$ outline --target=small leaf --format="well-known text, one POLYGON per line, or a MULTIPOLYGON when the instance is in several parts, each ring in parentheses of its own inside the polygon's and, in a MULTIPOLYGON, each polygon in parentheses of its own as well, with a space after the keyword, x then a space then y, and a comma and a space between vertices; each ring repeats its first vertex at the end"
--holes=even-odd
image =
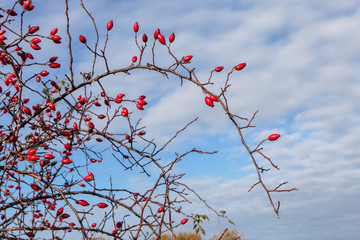
POLYGON ((25 140, 28 141, 29 141, 32 136, 33 138, 33 134, 32 133, 30 134, 26 136, 25 135, 25 140))

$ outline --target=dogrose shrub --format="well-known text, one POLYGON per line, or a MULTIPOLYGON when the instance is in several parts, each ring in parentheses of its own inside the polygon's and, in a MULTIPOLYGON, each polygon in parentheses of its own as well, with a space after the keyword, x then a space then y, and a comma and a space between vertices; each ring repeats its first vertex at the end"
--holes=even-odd
POLYGON ((47 29, 28 16, 41 14, 35 4, 41 1, 2 1, 0 24, 1 74, 0 89, 0 139, 0 239, 67 239, 74 238, 91 239, 94 235, 121 239, 125 238, 140 239, 160 238, 163 233, 173 233, 175 228, 192 221, 198 231, 203 231, 200 225, 199 216, 206 220, 204 215, 195 215, 184 211, 183 205, 190 203, 187 195, 192 193, 219 216, 225 216, 212 208, 203 199, 182 182, 183 173, 173 172, 174 166, 190 154, 213 154, 217 151, 202 151, 194 147, 182 152, 176 152, 172 159, 161 159, 161 154, 172 141, 198 118, 191 120, 176 132, 168 141, 160 145, 147 134, 141 120, 142 110, 146 112, 152 98, 144 95, 134 96, 121 89, 118 93, 106 82, 115 76, 128 75, 137 70, 154 72, 166 78, 177 78, 181 84, 185 81, 199 89, 204 99, 203 106, 221 108, 234 126, 258 173, 258 180, 250 189, 259 184, 266 192, 275 213, 279 214, 279 204, 274 206, 271 193, 291 190, 280 189, 285 182, 270 190, 262 181, 261 174, 268 170, 258 166, 255 154, 268 160, 276 170, 276 165, 262 153, 262 144, 267 141, 276 141, 281 135, 273 134, 254 147, 249 146, 241 133, 251 127, 257 111, 249 119, 230 112, 226 94, 230 87, 230 76, 244 69, 246 63, 235 63, 225 75, 222 87, 214 88, 212 76, 226 70, 223 66, 214 67, 205 81, 198 79, 191 61, 194 57, 184 49, 183 55, 174 54, 170 47, 176 43, 175 34, 167 36, 158 29, 148 37, 146 33, 140 34, 140 24, 136 23, 127 30, 134 32, 137 51, 133 56, 123 56, 129 63, 121 68, 108 57, 107 48, 117 24, 111 20, 103 26, 99 25, 81 0, 79 6, 88 16, 93 27, 91 36, 69 30, 71 25, 69 1, 65 0, 64 25, 47 29), (140 192, 113 181, 106 169, 102 169, 104 155, 117 174, 129 170, 136 174, 148 175, 150 187, 140 192), (160 47, 168 51, 168 63, 164 66, 156 65, 157 51, 160 47), (85 67, 79 64, 79 55, 86 50, 92 56, 85 67), (51 50, 64 45, 68 48, 58 56, 53 56, 51 50), (107 177, 108 184, 104 187, 101 181, 107 177), (145 60, 145 51, 149 57, 145 60), (75 72, 81 67, 81 72, 75 72))

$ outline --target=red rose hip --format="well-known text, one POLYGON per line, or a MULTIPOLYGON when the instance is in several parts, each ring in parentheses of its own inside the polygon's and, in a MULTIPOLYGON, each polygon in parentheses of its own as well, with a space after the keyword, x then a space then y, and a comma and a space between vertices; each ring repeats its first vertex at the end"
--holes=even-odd
POLYGON ((160 33, 160 29, 157 29, 154 33, 154 38, 157 39, 158 39, 158 37, 160 33))
POLYGON ((105 203, 98 203, 98 207, 101 208, 106 208, 108 205, 105 203))
POLYGON ((113 27, 113 21, 112 20, 108 22, 107 25, 107 30, 110 31, 113 27))
POLYGON ((160 207, 157 212, 160 213, 164 211, 164 207, 160 207))
POLYGON ((188 219, 186 218, 182 220, 181 223, 183 225, 187 223, 188 219))
POLYGON ((40 75, 44 77, 48 75, 50 73, 48 71, 44 70, 40 72, 40 75))
POLYGON ((50 33, 50 35, 55 35, 57 33, 58 29, 57 28, 53 29, 50 33))
POLYGON ((244 67, 245 69, 246 63, 241 63, 239 64, 234 68, 239 71, 243 69, 244 67))
POLYGON ((86 38, 84 36, 80 35, 79 37, 80 43, 81 41, 84 45, 87 41, 86 38))
POLYGON ((187 55, 189 56, 185 56, 183 59, 183 62, 188 62, 192 59, 192 55, 187 55))
POLYGON ((215 68, 216 73, 217 72, 221 72, 222 71, 224 67, 223 66, 219 66, 215 68))
POLYGON ((144 43, 145 41, 145 44, 148 40, 148 38, 146 34, 143 34, 142 39, 144 43))
POLYGON ((139 26, 138 22, 135 22, 134 26, 133 27, 134 32, 138 32, 139 30, 139 26))
POLYGON ((175 35, 173 32, 169 37, 169 42, 171 42, 172 43, 175 39, 175 35))
POLYGON ((218 98, 214 95, 210 95, 209 98, 213 101, 218 102, 218 98))
POLYGON ((280 136, 279 134, 273 134, 269 136, 268 139, 268 140, 273 141, 277 140, 280 136))
POLYGON ((209 99, 211 98, 207 96, 205 98, 205 102, 208 106, 213 107, 214 105, 213 100, 209 99))
POLYGON ((160 34, 159 33, 158 38, 159 42, 164 45, 166 44, 166 41, 164 36, 160 34))

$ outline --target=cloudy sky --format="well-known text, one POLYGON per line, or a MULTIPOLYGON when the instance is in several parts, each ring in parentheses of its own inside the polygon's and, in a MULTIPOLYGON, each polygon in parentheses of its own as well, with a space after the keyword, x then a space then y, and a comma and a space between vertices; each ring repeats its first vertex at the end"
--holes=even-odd
MULTIPOLYGON (((259 108, 259 112, 254 121, 256 128, 244 132, 247 141, 252 147, 272 133, 281 133, 279 141, 264 144, 264 152, 280 167, 280 171, 270 171, 265 176, 267 185, 274 187, 284 181, 289 181, 289 188, 296 187, 301 190, 295 192, 274 194, 273 199, 281 201, 280 220, 276 217, 263 190, 259 187, 248 193, 247 191, 256 180, 255 171, 233 128, 219 107, 209 108, 203 103, 203 96, 200 90, 190 84, 179 87, 179 81, 141 72, 134 72, 132 81, 125 79, 120 85, 115 79, 107 86, 114 94, 124 91, 130 94, 147 94, 150 103, 143 118, 149 135, 163 142, 195 117, 200 117, 168 150, 169 154, 181 149, 188 149, 195 146, 204 150, 218 150, 219 154, 208 156, 195 156, 184 159, 175 171, 188 173, 183 180, 194 189, 216 209, 227 211, 227 216, 237 224, 233 227, 223 220, 219 220, 195 199, 189 210, 209 215, 212 221, 204 226, 208 237, 227 227, 236 229, 250 240, 312 239, 317 240, 360 239, 360 115, 360 5, 358 0, 327 1, 273 0, 226 0, 172 1, 168 0, 140 1, 89 1, 84 1, 96 19, 99 26, 105 26, 109 20, 115 21, 107 51, 111 69, 128 65, 132 57, 137 54, 133 39, 132 27, 135 21, 139 21, 141 34, 146 32, 150 37, 157 27, 167 37, 174 31, 177 37, 171 49, 177 56, 194 55, 192 63, 202 81, 206 81, 212 68, 223 65, 225 71, 214 76, 214 81, 222 82, 226 77, 226 72, 239 63, 246 62, 247 66, 243 71, 232 74, 228 98, 232 112, 248 118, 259 108)), ((34 21, 41 21, 45 29, 60 28, 64 22, 62 1, 39 1, 34 1, 39 15, 33 17, 34 21)), ((91 32, 91 23, 78 6, 78 1, 72 1, 71 11, 72 31, 75 37, 82 33, 89 41, 95 37, 91 32)), ((75 59, 76 71, 84 71, 89 68, 87 52, 81 49, 82 45, 78 44, 74 51, 82 55, 75 59)), ((165 49, 158 46, 159 63, 168 63, 165 49)), ((190 224, 180 230, 191 230, 190 224)), ((99 30, 101 35, 105 33, 104 28, 99 30)), ((267 164, 259 157, 260 164, 267 164)))

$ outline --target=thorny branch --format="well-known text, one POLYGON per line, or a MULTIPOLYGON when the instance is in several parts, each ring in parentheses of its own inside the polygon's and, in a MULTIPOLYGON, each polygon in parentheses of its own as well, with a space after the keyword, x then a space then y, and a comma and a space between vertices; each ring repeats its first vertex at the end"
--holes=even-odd
POLYGON ((225 93, 230 90, 230 76, 243 68, 233 67, 227 76, 217 95, 209 88, 214 86, 213 69, 207 81, 201 82, 191 64, 191 56, 177 57, 171 50, 171 43, 164 46, 157 37, 163 37, 158 29, 157 36, 149 50, 147 40, 141 44, 135 30, 135 43, 139 52, 138 58, 133 58, 129 66, 110 70, 105 52, 109 39, 108 28, 102 50, 100 49, 101 39, 95 19, 81 0, 80 6, 90 18, 97 38, 89 40, 94 42, 94 48, 90 47, 86 41, 82 42, 93 55, 92 66, 79 75, 83 76, 79 80, 74 72, 73 35, 70 31, 70 16, 69 1, 65 0, 66 33, 68 40, 69 68, 70 76, 65 75, 65 79, 47 79, 48 71, 34 74, 34 67, 56 66, 55 60, 43 61, 35 59, 31 52, 26 52, 19 45, 30 45, 33 50, 40 50, 40 41, 51 41, 53 36, 43 35, 37 26, 25 27, 23 15, 32 13, 31 1, 15 1, 9 10, 0 9, 5 16, 0 23, 1 70, 0 95, 0 118, 4 119, 0 125, 0 239, 31 239, 41 232, 50 232, 54 240, 63 238, 72 231, 81 233, 85 240, 100 234, 120 239, 127 237, 134 239, 160 238, 161 234, 169 231, 174 235, 174 230, 193 216, 182 210, 182 204, 191 203, 190 196, 194 196, 219 217, 225 217, 221 213, 212 208, 208 202, 195 191, 181 181, 185 173, 174 173, 174 166, 191 154, 215 154, 217 151, 204 151, 192 148, 181 153, 175 152, 175 158, 167 157, 165 150, 179 135, 190 127, 198 118, 189 122, 162 145, 146 135, 146 126, 142 125, 141 118, 136 119, 135 112, 143 110, 147 104, 146 96, 131 98, 122 93, 112 97, 112 92, 106 84, 110 76, 122 74, 128 75, 137 70, 155 71, 167 79, 176 78, 180 80, 181 86, 186 81, 198 87, 206 98, 212 97, 211 102, 205 102, 210 106, 214 102, 221 107, 236 129, 242 144, 248 152, 257 173, 258 180, 248 191, 261 184, 275 213, 279 217, 280 201, 275 208, 271 194, 277 192, 291 192, 298 188, 282 189, 288 182, 284 182, 271 189, 263 182, 262 174, 270 170, 259 166, 255 153, 268 161, 273 168, 279 170, 278 166, 262 152, 261 145, 268 140, 263 140, 252 150, 243 136, 243 131, 253 126, 257 110, 250 119, 234 114, 231 110, 225 93), (112 162, 113 168, 119 173, 137 171, 153 182, 152 186, 138 192, 128 187, 118 187, 110 177, 110 187, 102 187, 102 177, 97 168, 104 160, 112 162), (166 68, 156 64, 156 47, 167 47, 171 61, 166 68), (100 58, 104 61, 104 72, 96 72, 95 67, 100 58), (20 26, 10 24, 18 19, 13 12, 21 10, 20 26), (103 211, 103 216, 97 223, 93 222, 99 211, 103 211), (144 59, 145 50, 152 51, 150 59, 144 59), (92 87, 94 82, 100 89, 100 94, 92 87), (187 216, 180 224, 178 216, 187 216), (119 214, 122 210, 126 212, 119 221, 119 214))

